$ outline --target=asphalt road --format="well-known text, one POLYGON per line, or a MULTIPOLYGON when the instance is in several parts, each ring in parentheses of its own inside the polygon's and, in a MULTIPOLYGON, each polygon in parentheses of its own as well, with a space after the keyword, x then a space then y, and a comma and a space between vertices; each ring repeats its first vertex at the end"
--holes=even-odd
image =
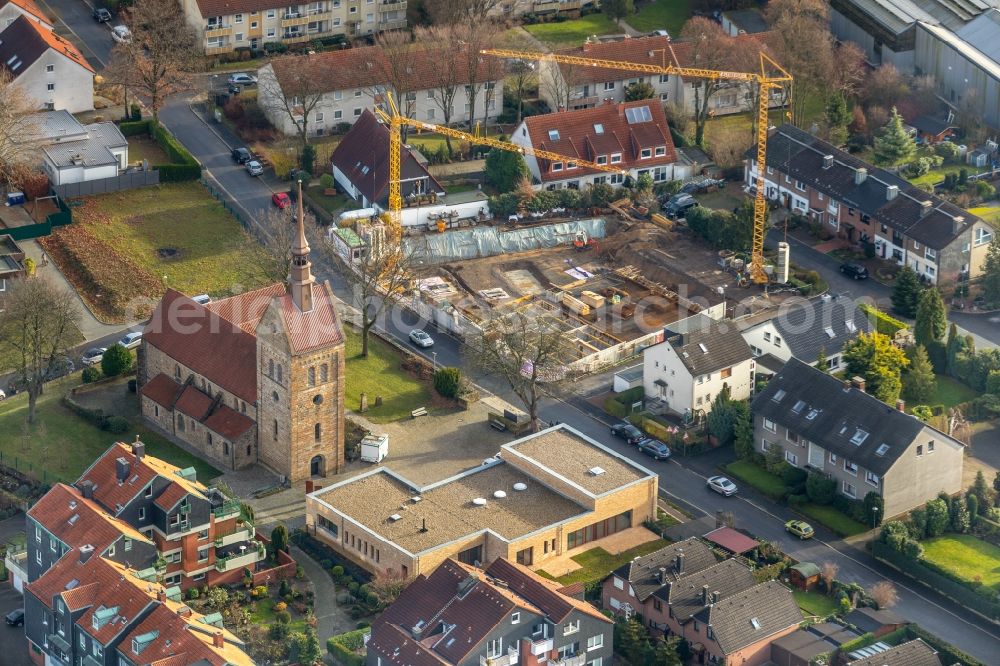
POLYGON ((100 24, 92 18, 93 3, 86 0, 38 0, 39 4, 52 17, 58 17, 56 24, 56 32, 65 37, 75 44, 95 69, 99 71, 105 67, 110 60, 112 48, 115 44, 111 37, 111 27, 119 24, 116 18, 107 24, 100 24))

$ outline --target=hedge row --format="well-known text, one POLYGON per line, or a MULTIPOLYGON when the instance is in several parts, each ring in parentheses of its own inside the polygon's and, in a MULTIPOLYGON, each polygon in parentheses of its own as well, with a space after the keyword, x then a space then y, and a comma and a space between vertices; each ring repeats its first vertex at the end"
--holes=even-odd
POLYGON ((143 135, 152 135, 152 119, 146 119, 146 120, 126 122, 122 122, 119 126, 120 130, 125 137, 143 135))
POLYGON ((918 625, 911 624, 906 627, 907 637, 910 640, 919 638, 938 651, 939 655, 942 659, 943 663, 952 664, 960 663, 964 666, 985 666, 982 662, 958 649, 949 643, 930 633, 918 625))
POLYGON ((860 307, 874 324, 878 333, 892 337, 901 329, 906 328, 906 324, 869 304, 862 304, 860 307))
POLYGON ((201 177, 201 166, 189 152, 170 134, 160 124, 153 126, 152 136, 167 155, 172 163, 165 165, 155 165, 160 174, 160 182, 177 182, 197 180, 201 177))
POLYGON ((67 395, 63 397, 62 402, 68 409, 100 429, 106 431, 116 434, 121 434, 125 432, 129 429, 129 421, 123 417, 115 415, 107 415, 100 409, 92 409, 85 407, 74 401, 67 395))
POLYGON ((630 414, 633 403, 642 401, 644 397, 644 391, 643 387, 635 387, 610 396, 605 399, 604 405, 605 411, 619 418, 624 418, 630 414))
POLYGON ((364 636, 372 630, 368 628, 363 628, 330 637, 327 641, 327 648, 328 652, 334 660, 343 666, 362 666, 365 662, 365 656, 356 652, 365 646, 364 636))

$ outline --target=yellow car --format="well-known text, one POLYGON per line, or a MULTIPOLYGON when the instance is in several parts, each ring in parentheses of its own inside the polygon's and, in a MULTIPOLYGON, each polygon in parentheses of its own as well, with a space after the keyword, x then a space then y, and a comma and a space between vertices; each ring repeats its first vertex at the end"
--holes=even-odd
POLYGON ((795 520, 790 520, 785 523, 785 530, 790 533, 797 536, 801 539, 806 539, 814 537, 814 530, 811 525, 803 521, 795 520))

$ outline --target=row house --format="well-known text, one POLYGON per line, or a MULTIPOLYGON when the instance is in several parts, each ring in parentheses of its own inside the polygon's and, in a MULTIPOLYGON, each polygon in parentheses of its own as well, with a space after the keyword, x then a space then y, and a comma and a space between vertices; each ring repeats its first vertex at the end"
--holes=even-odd
POLYGON ((344 123, 352 124, 361 118, 363 112, 383 103, 386 89, 394 92, 401 114, 433 124, 469 123, 470 119, 492 122, 502 113, 503 73, 501 60, 486 56, 479 57, 475 77, 471 76, 464 49, 416 48, 403 67, 397 60, 400 56, 387 54, 380 46, 368 46, 299 56, 288 56, 274 60, 258 70, 258 101, 270 121, 283 133, 294 136, 305 122, 308 135, 324 135, 344 123))
MULTIPOLYGON (((766 196, 789 210, 821 224, 824 228, 855 245, 872 244, 878 257, 911 267, 929 283, 940 284, 974 278, 982 274, 986 256, 994 231, 985 221, 951 203, 917 188, 905 180, 883 169, 877 168, 788 123, 770 132, 767 144, 768 160, 764 176, 766 196)), ((746 153, 745 179, 748 186, 755 189, 757 176, 756 154, 754 149, 746 153)))
POLYGON ((801 614, 789 589, 775 581, 758 584, 746 564, 734 559, 719 561, 705 543, 697 538, 690 538, 633 560, 613 572, 602 584, 602 605, 618 615, 628 617, 638 614, 652 631, 680 636, 692 645, 700 663, 733 663, 757 666, 769 662, 771 642, 796 630, 801 621, 801 614))
POLYGON ((570 590, 543 578, 525 567, 500 558, 483 570, 448 558, 429 576, 419 575, 372 625, 370 639, 367 644, 367 665, 400 664, 438 664, 444 666, 509 666, 517 664, 563 666, 611 666, 613 649, 613 622, 596 609, 570 590))
POLYGON ((141 577, 130 567, 102 556, 90 545, 67 551, 43 577, 24 586, 24 626, 30 655, 35 663, 93 666, 146 666, 169 663, 209 666, 252 666, 253 662, 244 651, 245 643, 223 627, 221 615, 204 616, 181 604, 179 591, 170 591, 147 577, 141 577))
POLYGON ((752 403, 756 449, 765 454, 774 445, 782 446, 787 464, 822 474, 837 482, 837 491, 847 498, 861 500, 871 491, 882 496, 886 518, 898 515, 923 504, 943 492, 953 494, 961 491, 964 448, 960 442, 906 413, 901 400, 894 408, 866 393, 864 380, 856 377, 849 384, 793 358, 772 379, 752 403))
MULTIPOLYGON (((619 69, 576 64, 543 62, 540 66, 540 96, 553 110, 590 108, 607 101, 616 103, 624 101, 628 86, 637 83, 649 83, 658 102, 675 104, 689 113, 694 113, 698 89, 704 82, 700 79, 668 74, 646 74, 619 69)), ((692 42, 673 41, 667 36, 649 36, 602 42, 588 42, 580 47, 560 52, 562 54, 598 60, 610 60, 657 67, 705 67, 695 46, 692 42)), ((735 82, 717 82, 709 103, 711 115, 723 115, 750 111, 754 104, 754 85, 735 82)), ((731 69, 735 71, 746 71, 743 63, 751 54, 765 51, 769 33, 734 37, 734 61, 712 69, 731 69)), ((771 106, 780 106, 784 101, 782 92, 772 91, 771 106)))
POLYGON ((188 24, 194 29, 206 55, 229 53, 239 49, 258 50, 275 43, 290 45, 339 36, 352 40, 385 31, 406 28, 406 0, 323 0, 312 2, 284 2, 277 0, 181 0, 181 6, 188 24))
POLYGON ((596 107, 527 117, 512 133, 511 142, 529 149, 550 151, 565 156, 567 160, 549 159, 526 155, 525 160, 535 183, 546 189, 581 189, 591 184, 602 183, 621 185, 627 175, 634 179, 648 173, 656 183, 685 178, 690 174, 688 168, 679 163, 662 105, 648 100, 614 104, 608 103, 596 107), (621 173, 612 173, 582 166, 573 161, 573 157, 590 162, 621 168, 621 173))

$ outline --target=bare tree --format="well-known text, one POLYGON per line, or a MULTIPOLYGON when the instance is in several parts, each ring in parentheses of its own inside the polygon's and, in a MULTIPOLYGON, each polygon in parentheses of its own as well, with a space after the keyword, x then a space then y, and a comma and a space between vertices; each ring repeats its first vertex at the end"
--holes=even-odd
POLYGON ((539 79, 540 92, 543 91, 554 103, 553 112, 563 109, 568 109, 572 90, 581 79, 583 72, 575 65, 545 62, 540 65, 541 71, 539 79))
POLYGON ((895 587, 888 581, 882 581, 871 586, 867 591, 868 596, 874 601, 878 609, 885 609, 896 605, 898 601, 898 594, 895 587))
POLYGON ((109 77, 135 90, 149 99, 149 105, 155 119, 169 95, 184 89, 189 85, 190 75, 197 65, 200 44, 194 30, 186 21, 176 2, 168 0, 137 0, 132 6, 128 26, 132 34, 131 39, 114 47, 108 71, 109 77))
POLYGON ((516 123, 520 123, 522 119, 524 98, 540 84, 535 64, 524 61, 513 61, 508 64, 507 70, 506 85, 510 90, 517 102, 516 123))
POLYGON ((487 97, 484 106, 484 115, 489 116, 489 99, 493 93, 490 86, 502 78, 502 61, 492 56, 484 56, 481 51, 494 45, 500 33, 499 25, 494 21, 485 19, 477 23, 466 22, 454 25, 452 29, 456 42, 462 45, 462 55, 461 72, 470 108, 468 123, 470 130, 474 129, 476 121, 476 103, 480 92, 485 88, 487 97))
MULTIPOLYGON (((245 238, 245 251, 250 258, 246 269, 261 282, 271 283, 282 282, 287 278, 292 257, 291 249, 297 233, 293 206, 282 209, 270 208, 257 218, 257 224, 245 238)), ((304 215, 304 224, 308 230, 316 227, 315 217, 307 211, 304 215)))
POLYGON ((502 0, 426 0, 425 6, 434 24, 442 25, 447 24, 466 23, 473 25, 487 20, 502 0))
POLYGON ((877 107, 890 108, 894 106, 909 93, 909 88, 904 78, 897 68, 891 63, 885 63, 873 71, 868 77, 862 95, 862 101, 866 107, 877 107))
MULTIPOLYGON (((732 66, 733 53, 740 52, 734 48, 735 40, 724 31, 719 24, 705 17, 695 17, 687 22, 681 32, 681 38, 690 42, 690 58, 692 67, 714 70, 723 70, 732 66)), ((694 99, 695 143, 703 146, 706 123, 711 114, 710 101, 717 92, 732 83, 719 79, 693 80, 694 99)))
POLYGON ((309 142, 309 123, 317 107, 322 101, 326 92, 323 82, 324 71, 317 59, 307 55, 293 56, 277 59, 261 70, 258 86, 258 102, 264 110, 277 117, 287 118, 293 126, 303 149, 309 142))
POLYGON ((802 122, 806 106, 818 98, 823 103, 835 77, 835 42, 828 28, 829 20, 829 8, 827 0, 772 0, 767 6, 766 17, 772 28, 771 44, 777 60, 794 78, 794 95, 791 109, 795 122, 802 122))
POLYGON ((566 361, 570 351, 569 343, 564 333, 553 320, 520 311, 498 313, 482 322, 482 333, 469 340, 467 347, 472 363, 482 371, 505 382, 522 402, 528 413, 533 431, 539 431, 538 413, 543 384, 555 384, 565 379, 567 371, 566 361))
POLYGON ((37 398, 43 393, 45 377, 51 373, 78 334, 79 310, 72 292, 59 289, 41 278, 28 278, 15 282, 5 301, 5 309, 0 315, 0 353, 11 360, 18 380, 25 385, 28 395, 28 423, 35 424, 37 398))
MULTIPOLYGON (((416 105, 414 85, 415 78, 414 69, 414 59, 417 48, 412 41, 410 33, 406 31, 387 31, 379 34, 376 38, 376 44, 380 49, 380 57, 375 61, 381 80, 386 82, 389 91, 393 93, 401 114, 409 117, 413 115, 416 105)), ((400 129, 403 142, 408 135, 410 128, 404 124, 400 129)), ((373 96, 377 99, 386 91, 382 89, 374 89, 373 96)))
POLYGON ((824 562, 821 567, 821 571, 820 575, 824 583, 828 595, 832 595, 834 582, 839 571, 839 566, 833 562, 824 562))
POLYGON ((412 580, 391 570, 390 571, 377 573, 373 580, 369 583, 369 587, 374 594, 380 605, 384 607, 390 605, 396 601, 402 592, 412 580))
POLYGON ((715 128, 710 138, 706 141, 708 151, 718 166, 725 169, 737 166, 742 163, 744 154, 753 142, 753 138, 744 131, 733 125, 727 125, 715 128))
MULTIPOLYGON (((462 70, 462 59, 451 50, 455 40, 451 24, 419 29, 416 40, 422 44, 432 45, 435 50, 439 48, 441 57, 437 59, 437 64, 433 71, 433 88, 431 92, 435 106, 441 111, 443 125, 450 125, 454 111, 454 102, 458 92, 461 88, 462 70)), ((451 137, 446 135, 445 140, 449 156, 453 153, 451 137)))
POLYGON ((38 127, 29 117, 42 106, 29 97, 21 87, 15 84, 13 74, 6 68, 0 68, 0 178, 11 190, 24 170, 34 168, 34 150, 39 134, 38 127))

